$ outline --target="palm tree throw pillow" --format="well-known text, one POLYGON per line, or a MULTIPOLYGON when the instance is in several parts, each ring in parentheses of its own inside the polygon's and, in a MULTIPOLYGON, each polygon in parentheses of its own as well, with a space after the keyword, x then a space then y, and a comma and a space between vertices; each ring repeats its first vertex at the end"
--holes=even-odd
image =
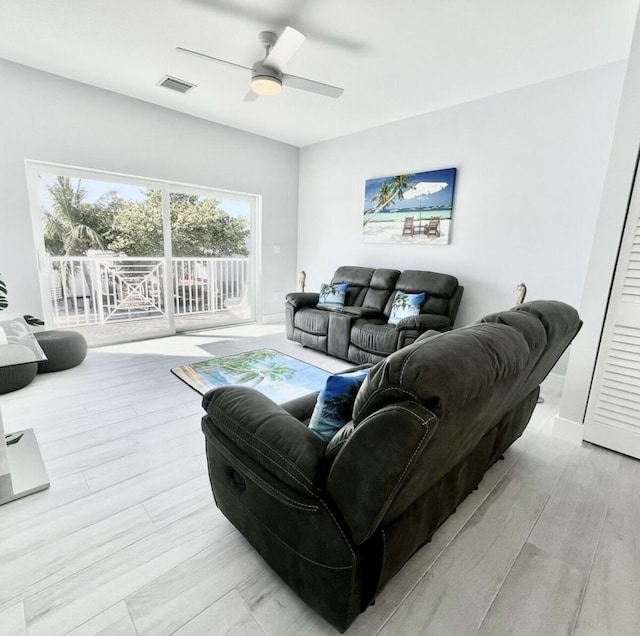
POLYGON ((401 291, 397 291, 392 306, 391 312, 388 323, 394 325, 404 318, 411 316, 418 315, 427 295, 423 292, 418 294, 407 294, 401 291))
POLYGON ((317 304, 317 307, 329 309, 338 309, 344 306, 346 294, 348 287, 348 283, 336 284, 323 284, 320 285, 319 300, 317 304))
POLYGON ((325 385, 319 395, 309 423, 309 429, 324 441, 329 442, 340 429, 351 420, 353 406, 357 392, 368 374, 368 369, 361 370, 329 376, 325 385))

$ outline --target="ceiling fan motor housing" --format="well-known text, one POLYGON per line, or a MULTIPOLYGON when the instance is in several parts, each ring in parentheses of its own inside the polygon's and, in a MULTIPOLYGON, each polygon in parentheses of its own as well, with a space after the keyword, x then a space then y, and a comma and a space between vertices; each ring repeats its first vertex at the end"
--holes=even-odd
POLYGON ((279 93, 282 88, 282 73, 270 67, 263 65, 262 62, 256 62, 252 68, 252 75, 251 84, 254 91, 259 94, 266 95, 274 95, 279 93))

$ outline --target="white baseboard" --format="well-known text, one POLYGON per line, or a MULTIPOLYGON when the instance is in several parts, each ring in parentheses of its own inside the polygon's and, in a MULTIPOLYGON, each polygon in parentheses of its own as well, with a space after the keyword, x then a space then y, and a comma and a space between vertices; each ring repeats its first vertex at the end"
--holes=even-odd
POLYGON ((260 324, 269 324, 284 323, 285 317, 284 311, 283 313, 269 314, 263 314, 260 318, 260 324))
POLYGON ((557 416, 553 425, 552 434, 567 441, 577 444, 581 444, 583 440, 584 430, 584 426, 580 423, 557 416))

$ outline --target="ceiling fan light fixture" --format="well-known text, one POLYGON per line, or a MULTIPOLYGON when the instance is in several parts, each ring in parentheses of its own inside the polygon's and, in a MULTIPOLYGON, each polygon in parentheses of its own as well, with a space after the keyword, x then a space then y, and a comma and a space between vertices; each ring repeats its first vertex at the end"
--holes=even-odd
POLYGON ((280 94, 282 90, 282 83, 279 78, 268 75, 253 75, 251 83, 251 87, 252 91, 261 96, 274 96, 280 94))

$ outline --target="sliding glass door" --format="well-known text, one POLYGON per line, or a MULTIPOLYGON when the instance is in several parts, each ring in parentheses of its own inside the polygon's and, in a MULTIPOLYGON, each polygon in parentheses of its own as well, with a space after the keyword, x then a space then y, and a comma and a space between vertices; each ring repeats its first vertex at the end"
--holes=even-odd
POLYGON ((49 328, 71 328, 82 331, 91 346, 166 335, 179 331, 253 320, 255 316, 254 287, 256 258, 251 249, 256 219, 256 197, 121 175, 107 174, 89 170, 28 162, 27 167, 33 216, 34 236, 38 250, 45 319, 49 328))
POLYGON ((171 184, 169 191, 173 287, 175 295, 176 327, 177 331, 207 327, 217 324, 250 321, 255 318, 255 304, 252 281, 253 275, 252 237, 254 198, 243 195, 171 184))

